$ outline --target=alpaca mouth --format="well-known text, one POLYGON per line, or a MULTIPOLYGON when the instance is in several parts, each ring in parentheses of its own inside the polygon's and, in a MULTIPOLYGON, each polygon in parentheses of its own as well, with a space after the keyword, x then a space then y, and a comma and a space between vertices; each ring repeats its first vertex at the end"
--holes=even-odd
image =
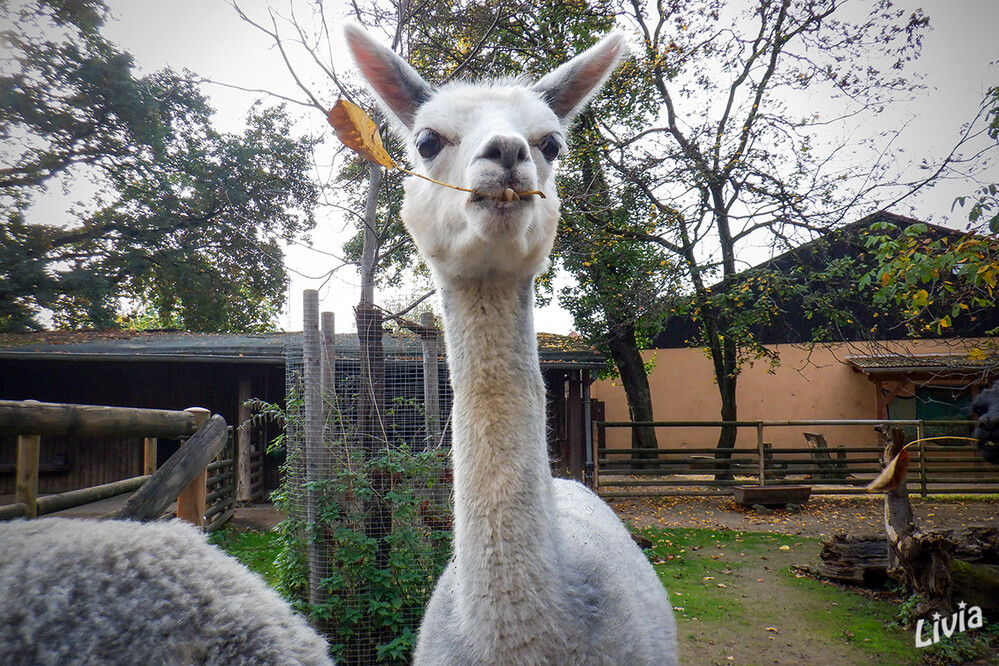
POLYGON ((469 203, 476 203, 484 201, 491 201, 507 203, 518 202, 531 199, 536 195, 545 196, 539 191, 517 191, 512 188, 508 187, 501 192, 495 193, 489 193, 475 190, 469 198, 469 203))

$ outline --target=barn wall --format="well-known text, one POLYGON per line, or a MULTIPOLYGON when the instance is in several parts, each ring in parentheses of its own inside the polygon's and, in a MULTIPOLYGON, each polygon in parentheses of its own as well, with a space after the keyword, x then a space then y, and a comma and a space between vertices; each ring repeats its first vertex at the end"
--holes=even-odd
MULTIPOLYGON (((879 343, 875 346, 862 343, 823 344, 810 348, 793 345, 768 345, 781 359, 779 366, 772 369, 765 360, 745 364, 738 382, 737 396, 739 420, 748 421, 862 419, 877 419, 875 385, 844 361, 847 356, 891 352, 921 354, 958 352, 953 341, 916 340, 879 343)), ((649 379, 656 421, 716 421, 720 419, 720 400, 709 356, 702 349, 684 348, 643 351, 644 359, 656 361, 649 379)), ((657 437, 660 448, 708 448, 716 446, 719 430, 714 428, 658 428, 657 437)), ((629 421, 624 389, 612 379, 595 382, 592 390, 593 398, 606 402, 606 421, 629 421)), ((824 426, 818 430, 825 435, 830 446, 877 446, 876 436, 871 427, 824 426)), ((779 448, 806 446, 803 431, 816 431, 815 427, 766 428, 764 440, 779 448)), ((630 430, 610 428, 607 432, 608 447, 630 448, 630 430)), ((754 428, 744 428, 740 430, 737 448, 756 447, 756 433, 754 428)))
MULTIPOLYGON (((251 375, 252 395, 271 402, 284 402, 283 366, 219 363, 161 362, 4 360, 0 363, 0 399, 104 405, 178 410, 198 406, 222 415, 230 425, 238 425, 238 386, 240 375, 251 375)), ((79 438, 42 438, 40 459, 43 469, 39 481, 39 493, 61 492, 141 475, 142 457, 142 440, 79 438)), ((11 494, 14 489, 15 439, 0 437, 0 494, 11 494)), ((177 448, 177 441, 162 441, 159 447, 160 464, 177 448)), ((266 479, 276 485, 278 461, 267 459, 266 479)))

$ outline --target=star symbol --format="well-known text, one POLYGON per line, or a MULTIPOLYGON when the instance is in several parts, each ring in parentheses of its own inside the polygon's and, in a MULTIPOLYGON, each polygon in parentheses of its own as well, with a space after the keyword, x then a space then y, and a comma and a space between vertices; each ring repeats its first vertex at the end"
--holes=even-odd
POLYGON ((958 607, 960 610, 964 610, 965 609, 967 605, 966 602, 961 601, 958 605, 958 607))
POLYGON ((935 621, 937 621, 941 618, 941 614, 938 612, 936 613, 934 613, 933 616, 932 616, 935 621))

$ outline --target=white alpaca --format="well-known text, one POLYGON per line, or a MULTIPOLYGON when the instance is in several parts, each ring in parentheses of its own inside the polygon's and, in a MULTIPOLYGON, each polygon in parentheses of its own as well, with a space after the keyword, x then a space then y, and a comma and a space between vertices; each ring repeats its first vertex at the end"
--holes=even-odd
POLYGON ((444 305, 444 327, 454 399, 453 432, 455 512, 454 559, 437 584, 420 630, 415 659, 416 664, 554 664, 661 665, 677 663, 675 626, 668 597, 650 564, 609 507, 581 484, 551 478, 546 447, 545 390, 540 372, 532 312, 534 277, 546 268, 559 216, 553 163, 565 146, 566 125, 615 68, 625 48, 621 34, 613 34, 533 85, 512 81, 430 87, 407 63, 353 26, 345 34, 358 66, 404 138, 416 169, 443 182, 477 190, 471 195, 414 178, 407 179, 402 218, 431 269, 444 305), (540 189, 547 197, 514 195, 540 189))
POLYGON ((199 529, 180 521, 149 523, 49 518, 0 524, 0 663, 15 665, 109 664, 330 665, 326 643, 264 581, 218 549, 207 544, 199 529))

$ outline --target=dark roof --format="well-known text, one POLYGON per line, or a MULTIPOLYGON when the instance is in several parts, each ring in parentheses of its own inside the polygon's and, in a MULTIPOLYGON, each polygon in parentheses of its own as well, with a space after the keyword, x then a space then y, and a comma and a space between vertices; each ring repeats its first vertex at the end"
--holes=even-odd
POLYGON ((974 374, 982 374, 999 367, 999 354, 988 354, 984 353, 970 354, 886 354, 850 355, 845 357, 846 361, 857 370, 869 375, 907 373, 918 371, 955 371, 974 374))
MULTIPOLYGON (((283 364, 287 355, 301 352, 303 336, 302 332, 289 332, 258 334, 220 334, 167 331, 43 331, 26 334, 0 334, 0 359, 172 361, 180 360, 210 362, 283 364)), ((597 368, 605 366, 603 357, 585 342, 566 336, 542 333, 538 335, 541 364, 548 367, 597 368)), ((383 344, 387 359, 398 361, 422 359, 422 347, 418 335, 403 333, 385 333, 383 344)), ((336 359, 348 361, 357 358, 359 348, 357 334, 345 333, 335 335, 336 359)))
MULTIPOLYGON (((963 237, 965 233, 884 211, 879 211, 783 253, 711 287, 712 292, 721 293, 740 284, 755 273, 778 273, 799 281, 822 272, 834 262, 848 257, 859 262, 848 276, 840 276, 840 280, 851 284, 822 283, 810 286, 811 293, 828 294, 839 310, 852 314, 848 323, 832 323, 823 313, 807 306, 797 296, 775 303, 782 314, 766 324, 752 328, 756 340, 766 344, 821 342, 823 328, 835 331, 835 340, 898 339, 909 337, 904 317, 888 310, 878 311, 871 300, 873 290, 856 289, 856 281, 868 270, 874 267, 873 259, 866 247, 866 240, 870 227, 876 222, 890 222, 901 230, 915 224, 926 224, 928 238, 963 237)), ((967 338, 984 336, 988 331, 999 327, 999 309, 991 308, 971 316, 958 316, 943 337, 929 331, 925 337, 967 338)), ((655 348, 679 348, 695 345, 699 334, 698 324, 689 317, 677 316, 668 320, 662 332, 653 339, 655 348)))

